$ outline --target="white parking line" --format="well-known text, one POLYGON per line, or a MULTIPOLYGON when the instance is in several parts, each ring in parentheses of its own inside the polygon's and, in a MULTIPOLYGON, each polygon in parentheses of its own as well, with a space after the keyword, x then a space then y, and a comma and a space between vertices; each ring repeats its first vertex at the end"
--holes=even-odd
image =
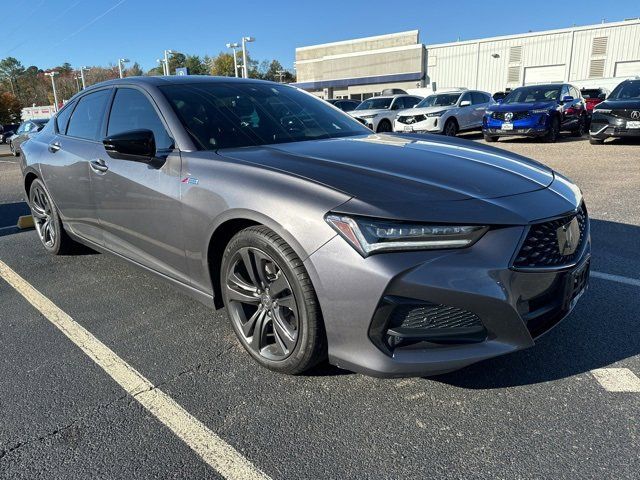
POLYGON ((601 368, 590 371, 592 374, 605 390, 612 392, 631 392, 640 393, 640 379, 630 370, 626 368, 601 368))
POLYGON ((235 449, 179 405, 159 388, 154 387, 152 383, 37 290, 8 266, 0 260, 0 276, 7 282, 111 377, 128 393, 148 411, 173 432, 207 463, 225 478, 233 480, 269 480, 268 476, 252 464, 235 449))
POLYGON ((593 271, 589 274, 593 277, 630 285, 640 287, 640 280, 638 279, 617 275, 609 274, 597 271, 593 271))

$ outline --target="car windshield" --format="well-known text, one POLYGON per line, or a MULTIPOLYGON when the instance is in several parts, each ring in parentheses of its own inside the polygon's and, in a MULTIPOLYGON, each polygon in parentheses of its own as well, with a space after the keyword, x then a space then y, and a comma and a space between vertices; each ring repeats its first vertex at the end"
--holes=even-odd
POLYGON ((385 97, 383 98, 371 98, 363 101, 355 110, 381 109, 389 109, 392 102, 393 98, 389 97, 385 97))
POLYGON ((210 150, 261 145, 350 136, 371 133, 368 129, 347 115, 335 110, 323 101, 289 86, 253 83, 195 83, 164 86, 160 87, 188 132, 201 149, 210 150))
POLYGON ((632 82, 625 82, 618 85, 613 91, 609 97, 609 99, 620 100, 635 100, 640 99, 640 81, 636 81, 632 82))
POLYGON ((580 91, 584 99, 597 99, 601 93, 602 93, 600 89, 584 89, 580 91))
POLYGON ((424 98, 421 102, 416 105, 416 108, 432 107, 445 106, 451 106, 456 104, 461 94, 459 92, 454 94, 443 94, 431 95, 424 98))
POLYGON ((531 103, 555 101, 559 100, 561 85, 548 85, 546 86, 535 86, 521 87, 514 90, 503 100, 502 104, 527 103, 531 103))

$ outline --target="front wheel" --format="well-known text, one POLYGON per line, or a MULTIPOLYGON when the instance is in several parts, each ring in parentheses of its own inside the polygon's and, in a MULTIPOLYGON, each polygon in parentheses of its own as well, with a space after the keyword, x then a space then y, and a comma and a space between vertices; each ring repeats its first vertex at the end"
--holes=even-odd
POLYGON ((246 228, 234 236, 224 250, 220 275, 224 303, 235 332, 241 344, 258 363, 272 370, 289 374, 297 374, 307 370, 326 358, 326 341, 320 310, 314 289, 302 261, 285 241, 268 228, 261 226, 246 228))
POLYGON ((392 127, 391 123, 387 120, 381 120, 376 130, 376 133, 381 133, 392 132, 392 127))
POLYGON ((559 135, 560 125, 558 118, 554 117, 551 122, 550 128, 546 134, 543 138, 548 143, 555 143, 557 140, 559 135))
POLYGON ((572 135, 576 137, 580 137, 584 136, 586 129, 586 120, 584 116, 580 117, 578 126, 573 132, 572 130, 572 135))
POLYGON ((484 140, 487 142, 497 142, 499 138, 500 137, 487 135, 485 133, 484 137, 484 140))
POLYGON ((443 131, 444 135, 449 136, 456 136, 458 132, 458 125, 455 119, 449 119, 445 124, 443 131))

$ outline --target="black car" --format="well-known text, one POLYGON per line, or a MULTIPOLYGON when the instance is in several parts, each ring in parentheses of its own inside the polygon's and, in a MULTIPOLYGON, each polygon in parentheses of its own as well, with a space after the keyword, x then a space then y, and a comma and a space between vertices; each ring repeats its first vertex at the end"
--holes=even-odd
POLYGON ((11 152, 14 156, 18 156, 20 153, 20 145, 45 127, 49 119, 36 119, 26 121, 20 124, 14 136, 13 136, 8 140, 11 152))
POLYGON ((8 139, 16 132, 19 126, 18 124, 9 124, 5 125, 0 125, 0 144, 7 143, 8 139))
POLYGON ((327 102, 342 110, 342 111, 349 112, 355 109, 361 102, 356 100, 346 99, 328 99, 327 102))
POLYGON ((616 87, 606 100, 598 104, 593 110, 590 131, 590 144, 602 144, 606 138, 614 138, 631 137, 640 138, 640 79, 635 80, 625 80, 616 87))

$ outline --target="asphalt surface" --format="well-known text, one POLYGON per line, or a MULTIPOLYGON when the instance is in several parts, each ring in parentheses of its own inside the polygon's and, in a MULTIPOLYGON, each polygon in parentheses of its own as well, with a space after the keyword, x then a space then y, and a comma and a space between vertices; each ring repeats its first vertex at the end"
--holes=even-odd
MULTIPOLYGON (((325 366, 299 378, 279 375, 258 367, 239 346, 223 311, 214 312, 178 292, 160 280, 113 257, 96 254, 54 257, 45 254, 34 232, 0 228, 0 259, 121 357, 273 479, 296 478, 578 478, 640 478, 639 393, 607 392, 590 372, 598 367, 623 367, 640 376, 640 287, 592 277, 590 289, 571 315, 530 349, 481 363, 452 374, 428 379, 380 380, 325 366)), ((4 281, 0 282, 0 478, 217 478, 216 472, 121 388, 4 281)), ((499 142, 497 146, 538 159, 573 179, 582 187, 592 219, 593 270, 640 280, 640 167, 640 145, 617 143, 595 146, 571 138, 549 145, 514 139, 499 142)), ((0 218, 7 224, 21 198, 15 163, 0 163, 0 218)))

